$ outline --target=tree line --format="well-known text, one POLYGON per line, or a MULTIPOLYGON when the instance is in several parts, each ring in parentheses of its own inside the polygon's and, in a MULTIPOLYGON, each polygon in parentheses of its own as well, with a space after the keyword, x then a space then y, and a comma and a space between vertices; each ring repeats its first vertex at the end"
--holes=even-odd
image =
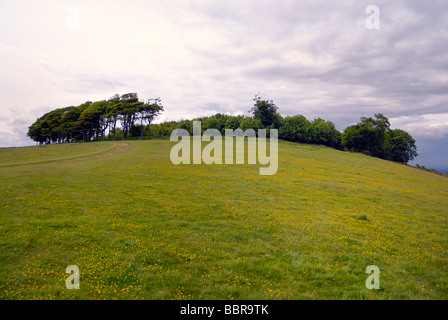
POLYGON ((373 117, 362 117, 360 122, 347 128, 342 132, 338 131, 333 122, 319 118, 310 121, 303 115, 288 116, 282 117, 278 112, 278 108, 272 100, 263 100, 257 94, 254 99, 255 103, 250 112, 253 116, 233 116, 219 113, 212 116, 198 118, 191 120, 171 121, 158 124, 151 124, 147 131, 149 136, 169 136, 174 129, 180 128, 185 129, 192 135, 193 120, 200 120, 202 133, 208 129, 215 128, 225 135, 225 129, 231 129, 235 130, 239 128, 243 130, 254 129, 257 133, 257 129, 278 129, 279 139, 302 143, 324 145, 336 149, 363 153, 371 156, 402 163, 406 163, 418 157, 416 143, 410 134, 400 129, 391 129, 389 121, 383 114, 377 114, 373 117))
POLYGON ((160 98, 149 99, 145 102, 138 99, 137 93, 128 93, 121 96, 117 94, 107 100, 98 101, 94 102, 88 101, 78 106, 71 106, 62 108, 58 108, 45 114, 36 120, 29 128, 27 135, 33 140, 41 144, 83 142, 94 140, 104 140, 106 135, 114 140, 118 131, 122 132, 122 138, 125 139, 136 134, 136 128, 139 129, 140 139, 142 139, 154 118, 164 110, 160 98))
POLYGON ((197 120, 201 121, 201 128, 203 132, 208 129, 218 129, 223 135, 226 129, 254 129, 257 133, 257 129, 278 129, 279 139, 295 142, 324 145, 332 148, 354 152, 361 152, 371 156, 402 163, 406 163, 418 156, 415 141, 410 134, 400 129, 391 129, 389 121, 383 114, 376 114, 372 117, 361 117, 361 121, 348 127, 342 132, 338 131, 333 122, 318 118, 310 121, 303 115, 288 116, 282 117, 278 112, 278 108, 272 100, 263 100, 257 94, 254 99, 254 107, 249 111, 253 116, 233 116, 219 113, 212 116, 202 117, 190 120, 170 121, 157 124, 151 124, 152 120, 163 110, 160 98, 148 100, 146 103, 139 101, 136 93, 121 95, 116 95, 106 101, 87 102, 77 107, 69 107, 57 109, 44 115, 35 122, 29 129, 28 135, 34 140, 42 144, 86 141, 104 139, 107 132, 111 139, 115 140, 115 135, 118 131, 123 139, 130 138, 139 134, 139 140, 145 136, 154 137, 169 136, 174 129, 182 128, 193 134, 193 121, 197 120))

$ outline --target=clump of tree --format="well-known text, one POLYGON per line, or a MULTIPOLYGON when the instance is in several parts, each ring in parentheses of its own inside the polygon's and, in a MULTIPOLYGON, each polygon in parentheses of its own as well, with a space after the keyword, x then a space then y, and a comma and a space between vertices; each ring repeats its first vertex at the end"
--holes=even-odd
POLYGON ((262 100, 260 96, 257 94, 254 99, 255 103, 253 107, 249 112, 253 114, 253 118, 260 121, 261 125, 265 128, 279 129, 281 125, 282 117, 278 113, 278 108, 272 100, 262 100))
POLYGON ((284 118, 278 113, 278 109, 272 100, 262 100, 260 96, 256 95, 254 99, 254 105, 249 111, 253 116, 245 116, 241 115, 235 116, 218 113, 212 116, 201 117, 190 120, 172 121, 151 125, 148 131, 150 136, 169 136, 174 129, 185 129, 192 135, 192 129, 193 121, 201 121, 201 126, 202 132, 211 128, 219 130, 223 134, 225 134, 225 129, 231 129, 235 130, 239 128, 245 131, 248 129, 254 129, 256 133, 258 129, 279 129, 279 139, 295 142, 326 145, 327 146, 340 149, 341 134, 335 127, 334 123, 320 118, 310 121, 302 115, 294 116, 288 116, 284 118))
POLYGON ((193 121, 197 120, 201 121, 202 134, 206 129, 217 129, 224 135, 226 129, 256 130, 261 129, 278 129, 280 139, 294 142, 324 145, 333 148, 355 152, 361 152, 372 156, 397 162, 406 163, 418 156, 415 141, 410 134, 400 129, 390 129, 389 119, 382 114, 377 114, 373 117, 362 117, 360 122, 345 129, 342 133, 337 130, 333 122, 318 118, 310 121, 304 115, 299 115, 282 117, 278 112, 278 108, 272 100, 264 100, 257 94, 254 99, 254 105, 249 111, 252 116, 234 116, 219 113, 212 116, 201 117, 191 120, 172 121, 155 124, 151 124, 155 117, 164 110, 160 98, 150 99, 145 102, 139 100, 136 93, 128 93, 121 96, 117 94, 107 100, 93 102, 89 101, 76 107, 72 106, 56 109, 45 114, 29 127, 28 136, 35 141, 41 144, 102 140, 106 137, 115 140, 117 134, 123 139, 139 136, 139 140, 146 136, 169 136, 174 129, 185 129, 192 135, 193 121))
POLYGON ((276 107, 272 100, 263 100, 257 94, 254 99, 255 103, 253 108, 249 111, 253 114, 253 118, 260 121, 263 128, 274 129, 279 129, 279 138, 288 141, 315 144, 320 144, 335 148, 339 148, 341 134, 335 127, 334 123, 320 118, 315 119, 311 122, 302 115, 282 117, 278 112, 278 107, 276 107))
POLYGON ((376 114, 374 118, 361 117, 361 122, 346 128, 342 134, 341 139, 341 145, 344 150, 348 150, 356 152, 362 152, 380 158, 397 162, 406 163, 418 156, 416 142, 410 134, 400 129, 390 129, 390 124, 388 119, 382 114, 376 114))
POLYGON ((121 130, 123 139, 135 135, 135 128, 140 128, 140 139, 142 139, 154 118, 162 112, 163 108, 160 98, 149 99, 145 102, 139 100, 137 93, 128 93, 121 96, 117 94, 107 100, 93 102, 89 101, 77 106, 72 106, 56 109, 45 114, 39 118, 30 126, 27 134, 33 140, 40 144, 63 143, 97 140, 104 140, 106 135, 115 140, 116 132, 121 130))
POLYGON ((264 100, 257 94, 254 99, 254 105, 249 111, 253 116, 238 116, 224 115, 219 113, 212 116, 198 118, 190 120, 173 121, 151 125, 148 131, 150 136, 169 136, 174 129, 183 128, 192 134, 192 123, 196 120, 201 121, 201 127, 202 131, 212 128, 217 129, 224 135, 226 129, 235 129, 239 128, 243 130, 252 129, 256 130, 261 129, 279 129, 279 139, 288 141, 311 144, 318 144, 337 149, 364 153, 372 156, 403 163, 413 160, 418 155, 414 139, 406 132, 400 129, 391 130, 389 121, 383 114, 376 114, 374 118, 362 117, 360 123, 346 128, 342 133, 337 130, 333 122, 318 118, 310 121, 304 115, 299 115, 282 117, 278 112, 278 108, 272 100, 264 100))

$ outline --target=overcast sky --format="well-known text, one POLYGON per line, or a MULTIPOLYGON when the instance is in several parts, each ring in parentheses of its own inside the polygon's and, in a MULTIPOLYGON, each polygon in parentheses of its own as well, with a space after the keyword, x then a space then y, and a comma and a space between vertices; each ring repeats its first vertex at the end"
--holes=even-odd
POLYGON ((382 113, 390 119, 391 127, 406 130, 416 139, 420 156, 413 162, 436 168, 448 168, 448 1, 396 0, 392 1, 358 0, 305 0, 171 1, 126 0, 50 1, 0 0, 0 147, 34 145, 26 135, 29 126, 44 113, 56 108, 107 99, 115 94, 135 92, 142 98, 161 97, 165 110, 157 121, 188 119, 217 113, 248 114, 255 94, 275 102, 283 116, 302 114, 311 120, 320 117, 334 122, 340 131, 359 121, 360 117, 382 113), (379 22, 372 11, 366 12, 368 5, 375 5, 379 10, 379 22))

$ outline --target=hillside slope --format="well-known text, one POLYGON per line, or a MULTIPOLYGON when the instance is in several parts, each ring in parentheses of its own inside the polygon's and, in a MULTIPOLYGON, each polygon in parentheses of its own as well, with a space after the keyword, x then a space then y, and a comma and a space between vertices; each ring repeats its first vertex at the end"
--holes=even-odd
POLYGON ((428 172, 363 155, 337 151, 326 147, 279 142, 279 169, 274 176, 259 176, 259 165, 172 165, 169 151, 175 143, 166 140, 126 141, 126 149, 113 142, 47 146, 43 149, 0 149, 0 248, 0 299, 334 299, 448 299, 448 178, 428 172), (65 268, 75 264, 80 270, 80 290, 67 290, 65 268), (380 290, 368 290, 365 285, 368 265, 376 265, 380 270, 380 290))

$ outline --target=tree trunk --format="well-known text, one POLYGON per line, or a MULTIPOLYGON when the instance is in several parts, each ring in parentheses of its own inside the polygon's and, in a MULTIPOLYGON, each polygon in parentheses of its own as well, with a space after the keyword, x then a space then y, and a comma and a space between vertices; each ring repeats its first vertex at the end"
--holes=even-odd
POLYGON ((115 141, 116 126, 116 120, 115 120, 113 128, 113 141, 115 141))
POLYGON ((141 132, 140 135, 139 140, 143 140, 143 138, 147 129, 148 129, 149 125, 145 126, 142 126, 141 132))

